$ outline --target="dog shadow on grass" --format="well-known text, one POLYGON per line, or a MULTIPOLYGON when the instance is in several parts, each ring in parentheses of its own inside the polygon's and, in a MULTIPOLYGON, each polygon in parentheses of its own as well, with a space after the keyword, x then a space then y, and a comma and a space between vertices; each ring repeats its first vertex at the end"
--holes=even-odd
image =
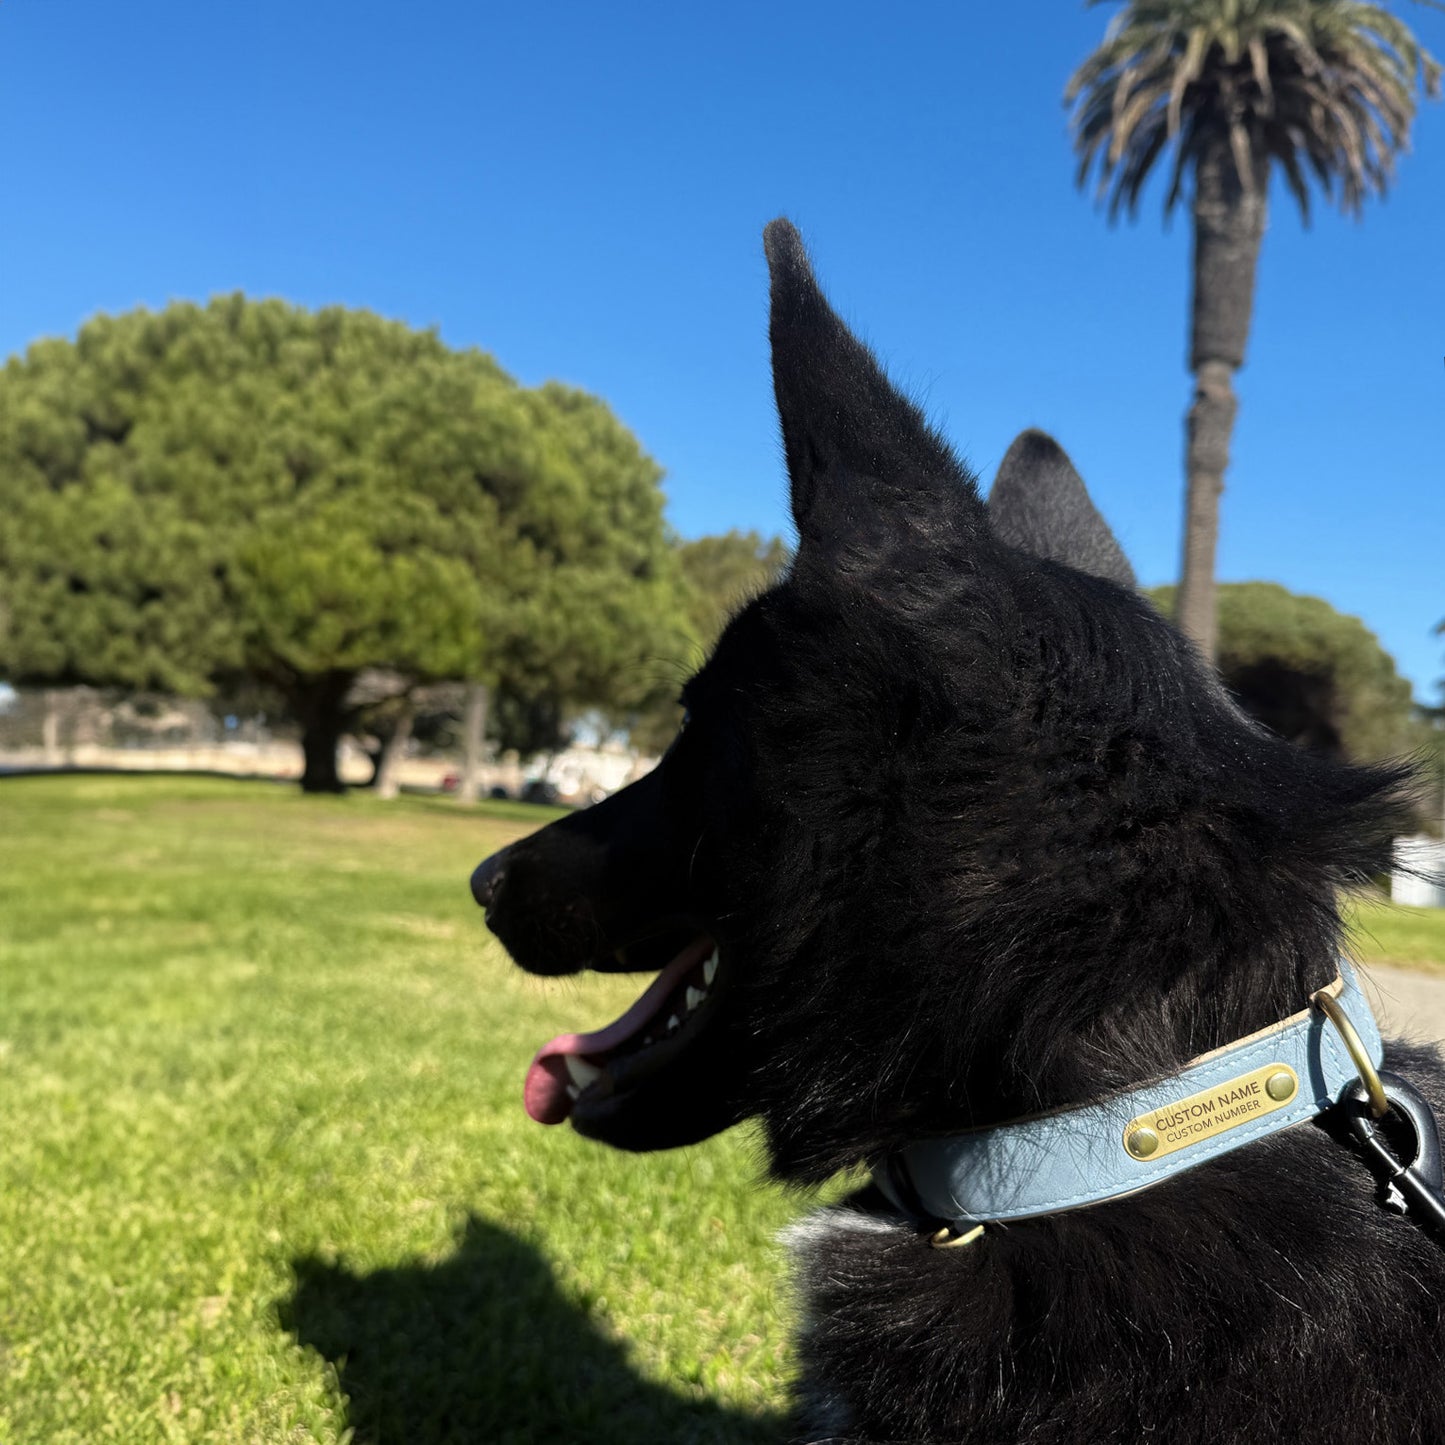
POLYGON ((642 1377, 629 1365, 621 1348, 560 1292, 544 1259, 533 1247, 492 1224, 472 1216, 454 1255, 437 1265, 420 1264, 359 1274, 313 1259, 296 1261, 297 1289, 279 1307, 282 1326, 334 1364, 347 1399, 355 1445, 568 1445, 637 1445, 660 1440, 700 1445, 761 1445, 782 1438, 782 1423, 682 1397, 642 1377))

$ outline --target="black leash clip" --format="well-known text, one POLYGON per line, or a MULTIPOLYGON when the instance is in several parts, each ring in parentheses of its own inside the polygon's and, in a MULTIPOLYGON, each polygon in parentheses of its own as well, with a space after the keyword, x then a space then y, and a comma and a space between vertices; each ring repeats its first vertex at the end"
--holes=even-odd
POLYGON ((1378 1079, 1390 1108, 1379 1120, 1372 1115, 1370 1091, 1363 1080, 1354 1082, 1341 1098, 1347 1109, 1346 1127, 1382 1183, 1381 1203, 1393 1212, 1413 1214, 1419 1223, 1431 1225, 1445 1236, 1445 1182, 1442 1178, 1442 1157, 1439 1127, 1429 1104, 1415 1088, 1393 1072, 1379 1071, 1378 1079), (1413 1136, 1414 1144, 1410 1160, 1403 1164, 1382 1132, 1387 1119, 1400 1121, 1413 1136))

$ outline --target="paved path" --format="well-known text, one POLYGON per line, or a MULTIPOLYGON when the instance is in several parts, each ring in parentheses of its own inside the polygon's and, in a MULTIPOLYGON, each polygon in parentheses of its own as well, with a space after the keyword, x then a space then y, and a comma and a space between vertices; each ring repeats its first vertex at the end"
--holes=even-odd
POLYGON ((1445 975, 1412 971, 1378 965, 1361 969, 1366 988, 1386 1034, 1427 1041, 1445 1040, 1445 975))

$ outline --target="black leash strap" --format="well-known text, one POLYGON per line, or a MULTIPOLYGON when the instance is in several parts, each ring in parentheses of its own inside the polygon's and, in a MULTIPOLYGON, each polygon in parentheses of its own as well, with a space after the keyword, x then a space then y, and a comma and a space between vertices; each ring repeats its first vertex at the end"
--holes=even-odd
POLYGON ((1363 1080, 1353 1084, 1340 1101, 1345 1127, 1379 1181, 1381 1205, 1392 1212, 1409 1215, 1445 1246, 1445 1183, 1442 1179, 1442 1157, 1439 1127, 1430 1105, 1412 1085, 1395 1073, 1380 1070, 1378 1077, 1389 1106, 1387 1114, 1377 1119, 1370 1108, 1370 1093, 1363 1080), (1412 1137, 1408 1160, 1403 1163, 1387 1136, 1387 1131, 1397 1139, 1412 1137))

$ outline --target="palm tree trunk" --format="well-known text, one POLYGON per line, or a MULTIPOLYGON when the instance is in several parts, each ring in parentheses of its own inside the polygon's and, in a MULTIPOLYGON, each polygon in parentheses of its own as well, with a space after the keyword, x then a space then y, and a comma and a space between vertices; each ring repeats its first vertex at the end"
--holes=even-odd
POLYGON ((1229 444, 1238 406, 1231 384, 1232 369, 1220 362, 1210 362, 1196 369, 1194 398, 1186 419, 1186 494, 1181 585, 1176 622, 1207 660, 1215 659, 1217 634, 1215 561, 1218 535, 1220 498, 1229 457, 1229 444))
POLYGON ((1190 366, 1195 378, 1195 393, 1186 421, 1186 501, 1182 572, 1177 621, 1207 659, 1213 659, 1216 644, 1215 567, 1220 502, 1237 408, 1232 375, 1243 364, 1251 319, 1258 258, 1266 221, 1268 158, 1258 159, 1249 185, 1242 184, 1227 138, 1221 137, 1202 154, 1195 173, 1193 286, 1190 366))

